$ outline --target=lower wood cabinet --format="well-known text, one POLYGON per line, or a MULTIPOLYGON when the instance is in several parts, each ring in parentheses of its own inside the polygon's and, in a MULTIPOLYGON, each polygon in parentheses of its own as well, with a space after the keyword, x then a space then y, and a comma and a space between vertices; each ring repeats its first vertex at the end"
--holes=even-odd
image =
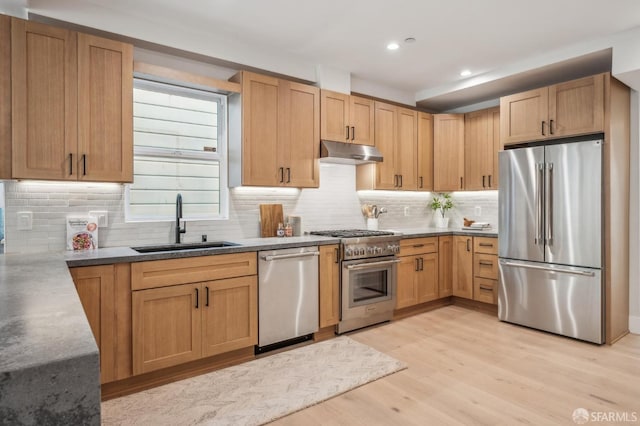
POLYGON ((452 270, 453 292, 454 296, 471 299, 473 298, 473 237, 469 236, 453 236, 453 266, 452 270))
POLYGON ((133 373, 139 374, 250 346, 257 344, 257 275, 218 280, 136 291, 132 295, 133 311, 133 373))
POLYGON ((131 344, 131 302, 130 279, 130 263, 121 264, 70 268, 74 283, 100 352, 100 383, 106 383, 130 377, 132 373, 131 344))
POLYGON ((401 249, 398 267, 396 298, 396 309, 399 309, 434 300, 439 297, 438 285, 439 271, 438 251, 438 240, 436 236, 431 238, 424 238, 410 239, 401 241, 401 249))
POLYGON ((485 237, 474 237, 474 283, 473 296, 474 300, 492 304, 497 304, 498 294, 498 255, 497 238, 485 237))
POLYGON ((438 292, 440 298, 451 296, 453 293, 453 236, 440 236, 438 239, 438 256, 439 260, 438 283, 438 292))
POLYGON ((338 324, 340 317, 340 287, 339 283, 340 277, 340 257, 338 245, 325 245, 319 247, 320 254, 319 259, 319 324, 320 328, 327 327, 338 324))

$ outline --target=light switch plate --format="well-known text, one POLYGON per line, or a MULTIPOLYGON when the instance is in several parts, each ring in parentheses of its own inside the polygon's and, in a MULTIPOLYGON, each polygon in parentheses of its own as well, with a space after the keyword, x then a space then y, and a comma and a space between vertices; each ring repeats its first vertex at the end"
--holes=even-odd
POLYGON ((89 211, 89 215, 95 217, 97 220, 98 224, 98 228, 104 228, 108 227, 108 211, 89 211))
POLYGON ((29 211, 22 211, 17 213, 17 230, 21 231, 30 230, 32 229, 33 221, 33 213, 29 211))

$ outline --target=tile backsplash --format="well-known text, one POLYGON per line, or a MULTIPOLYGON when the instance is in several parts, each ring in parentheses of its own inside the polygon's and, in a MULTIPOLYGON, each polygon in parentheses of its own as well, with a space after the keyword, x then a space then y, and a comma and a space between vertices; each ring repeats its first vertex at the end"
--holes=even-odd
MULTIPOLYGON (((282 203, 285 215, 301 215, 303 231, 324 229, 363 228, 367 225, 361 213, 361 204, 368 203, 388 208, 388 212, 379 217, 379 229, 413 228, 431 226, 433 212, 427 206, 431 193, 380 191, 355 191, 355 166, 322 163, 320 187, 315 189, 269 188, 247 187, 231 189, 229 195, 229 220, 188 221, 184 241, 199 241, 202 234, 207 234, 209 240, 259 237, 259 204, 282 203)), ((154 244, 172 242, 174 222, 124 222, 124 186, 116 184, 65 183, 59 182, 23 182, 5 181, 6 233, 6 252, 35 252, 64 250, 66 234, 65 219, 68 214, 85 214, 92 210, 107 210, 109 214, 109 227, 99 229, 100 247, 154 244), (33 211, 33 228, 28 231, 17 231, 17 213, 21 211, 33 211)), ((452 193, 455 206, 448 214, 451 228, 461 227, 463 217, 490 222, 496 228, 498 201, 497 191, 452 193), (475 215, 476 206, 481 208, 481 215, 475 215)))

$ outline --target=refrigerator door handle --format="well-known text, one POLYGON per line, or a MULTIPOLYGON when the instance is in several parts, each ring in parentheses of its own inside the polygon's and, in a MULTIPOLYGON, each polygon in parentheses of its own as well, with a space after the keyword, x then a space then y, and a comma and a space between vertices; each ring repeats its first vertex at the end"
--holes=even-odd
POLYGON ((572 270, 566 269, 561 269, 541 266, 519 263, 504 261, 499 262, 505 266, 521 267, 522 268, 540 270, 560 273, 577 275, 591 277, 595 277, 595 272, 591 271, 572 270))
POLYGON ((545 220, 547 229, 546 230, 546 244, 550 246, 553 245, 553 163, 547 163, 546 169, 547 171, 547 187, 545 205, 546 203, 546 220, 545 220))
POLYGON ((544 245, 543 236, 543 226, 542 222, 543 210, 543 206, 542 201, 543 197, 542 192, 543 194, 544 168, 544 163, 538 163, 537 168, 536 191, 536 235, 534 241, 534 245, 544 245))

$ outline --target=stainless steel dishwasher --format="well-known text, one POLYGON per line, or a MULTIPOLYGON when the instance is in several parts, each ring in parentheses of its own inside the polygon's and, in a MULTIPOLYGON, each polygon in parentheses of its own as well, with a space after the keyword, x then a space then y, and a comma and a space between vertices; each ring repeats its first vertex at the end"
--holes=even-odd
POLYGON ((311 334, 318 330, 319 322, 319 295, 318 260, 319 252, 317 246, 265 251, 259 252, 259 333, 257 353, 263 352, 300 341, 309 340, 311 334))

